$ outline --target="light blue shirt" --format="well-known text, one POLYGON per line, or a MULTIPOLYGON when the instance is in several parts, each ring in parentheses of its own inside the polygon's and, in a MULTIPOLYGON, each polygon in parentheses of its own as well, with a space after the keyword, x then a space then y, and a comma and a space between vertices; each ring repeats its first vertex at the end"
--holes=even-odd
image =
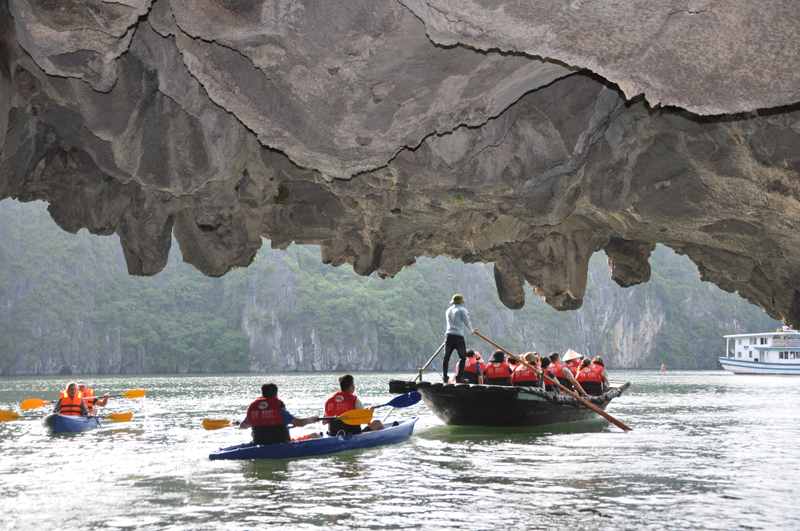
POLYGON ((446 311, 446 322, 447 324, 446 335, 453 335, 464 336, 467 332, 471 333, 473 329, 470 321, 468 312, 464 306, 460 304, 452 304, 446 311))

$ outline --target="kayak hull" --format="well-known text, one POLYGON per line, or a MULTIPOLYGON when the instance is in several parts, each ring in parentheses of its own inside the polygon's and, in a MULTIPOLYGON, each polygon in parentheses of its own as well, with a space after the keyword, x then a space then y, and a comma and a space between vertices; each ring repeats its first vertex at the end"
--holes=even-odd
POLYGON ((312 439, 279 444, 265 445, 256 445, 249 443, 223 448, 209 455, 210 460, 282 459, 289 459, 312 456, 326 455, 345 451, 363 449, 392 444, 397 444, 408 440, 412 434, 417 417, 412 417, 398 422, 398 426, 388 426, 383 430, 373 431, 360 434, 312 439))
POLYGON ((42 420, 42 424, 50 434, 55 435, 63 433, 67 433, 82 432, 100 427, 100 420, 94 417, 67 416, 59 414, 52 414, 47 416, 42 420))

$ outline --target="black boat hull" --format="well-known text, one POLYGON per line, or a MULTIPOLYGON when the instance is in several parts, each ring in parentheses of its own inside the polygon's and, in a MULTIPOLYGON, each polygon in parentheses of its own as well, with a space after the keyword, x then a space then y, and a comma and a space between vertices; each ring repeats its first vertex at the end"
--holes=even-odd
MULTIPOLYGON (((600 417, 596 412, 571 396, 548 393, 541 389, 535 388, 461 384, 456 385, 426 382, 404 382, 393 379, 390 383, 390 391, 395 393, 420 392, 425 403, 434 414, 448 425, 469 426, 490 426, 503 427, 536 426, 595 419, 600 417)), ((587 398, 590 402, 603 411, 614 398, 620 396, 631 384, 626 383, 601 396, 587 398)))

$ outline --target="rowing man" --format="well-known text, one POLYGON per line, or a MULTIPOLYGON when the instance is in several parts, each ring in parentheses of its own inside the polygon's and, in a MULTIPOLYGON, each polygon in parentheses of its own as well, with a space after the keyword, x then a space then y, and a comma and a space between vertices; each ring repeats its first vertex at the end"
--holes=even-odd
POLYGON ((93 389, 89 388, 85 381, 79 380, 77 383, 79 394, 80 392, 89 411, 89 416, 95 416, 97 412, 96 407, 104 407, 107 403, 110 394, 106 393, 102 399, 95 398, 93 389))
POLYGON ((239 424, 241 429, 251 428, 253 444, 262 445, 285 443, 291 441, 288 425, 303 426, 319 421, 319 417, 315 415, 307 418, 297 418, 287 411, 283 402, 277 397, 278 389, 277 385, 273 383, 267 383, 261 386, 262 397, 252 402, 248 408, 245 421, 239 424))
MULTIPOLYGON (((340 416, 347 411, 355 409, 365 409, 360 399, 354 394, 355 390, 354 377, 348 373, 339 378, 340 391, 333 394, 325 401, 325 417, 335 417, 340 416)), ((323 424, 330 423, 328 434, 332 436, 342 435, 354 435, 365 432, 384 429, 385 425, 379 420, 374 420, 366 427, 362 429, 360 425, 349 425, 340 420, 335 419, 330 421, 323 420, 323 424)), ((370 408, 374 410, 374 406, 370 408)))

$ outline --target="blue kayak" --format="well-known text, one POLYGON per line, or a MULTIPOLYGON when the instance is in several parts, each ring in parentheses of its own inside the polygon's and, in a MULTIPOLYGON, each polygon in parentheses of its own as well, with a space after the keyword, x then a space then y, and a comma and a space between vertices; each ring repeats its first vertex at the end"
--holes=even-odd
POLYGON ((52 414, 47 416, 42 420, 42 424, 50 434, 54 435, 63 433, 76 432, 81 432, 100 427, 100 422, 98 418, 94 417, 68 416, 59 414, 52 414))
POLYGON ((373 431, 360 434, 319 438, 272 445, 256 445, 249 443, 223 448, 209 455, 210 460, 274 459, 284 459, 331 454, 344 451, 362 449, 404 442, 409 439, 412 434, 417 417, 412 417, 397 422, 397 426, 392 425, 383 430, 373 431))

